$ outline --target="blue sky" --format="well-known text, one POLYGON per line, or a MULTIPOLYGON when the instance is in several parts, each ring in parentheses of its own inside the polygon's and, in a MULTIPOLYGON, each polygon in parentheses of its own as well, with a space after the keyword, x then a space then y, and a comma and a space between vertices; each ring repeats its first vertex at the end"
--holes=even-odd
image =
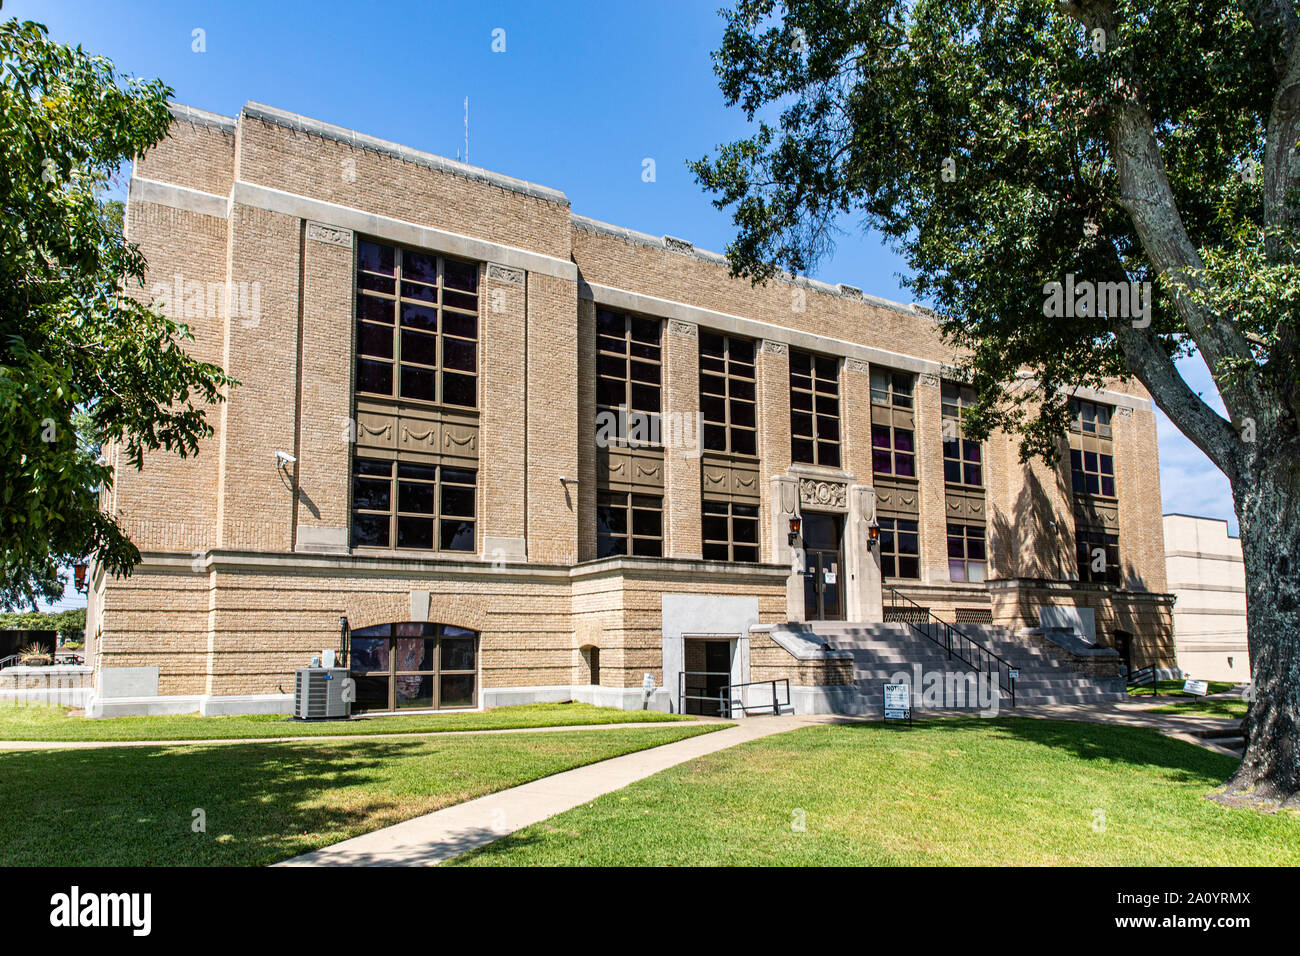
MULTIPOLYGON (((473 164, 564 190, 579 213, 656 235, 670 234, 721 252, 733 234, 727 213, 714 209, 683 164, 746 132, 742 114, 725 109, 709 56, 721 37, 720 0, 580 3, 316 2, 93 2, 89 0, 10 1, 2 14, 43 21, 56 39, 108 56, 125 72, 164 79, 179 102, 232 116, 250 99, 454 158, 464 143, 464 99, 470 97, 470 160, 473 164), (656 180, 647 184, 641 175, 645 158, 655 160, 656 180), (493 30, 504 30, 505 52, 492 52, 493 30), (194 52, 194 30, 203 30, 204 52, 194 52)), ((1160 449, 1164 509, 1225 518, 1236 529, 1226 480, 1162 415, 1160 449)), ((906 265, 875 237, 844 223, 849 232, 814 277, 854 285, 876 295, 910 302, 897 277, 906 265)), ((1201 362, 1187 365, 1193 388, 1214 392, 1201 362)))

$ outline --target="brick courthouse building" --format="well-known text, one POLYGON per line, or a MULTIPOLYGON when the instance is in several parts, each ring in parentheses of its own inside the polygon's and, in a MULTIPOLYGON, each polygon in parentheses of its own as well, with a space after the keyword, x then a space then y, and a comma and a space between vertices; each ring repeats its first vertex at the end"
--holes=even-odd
POLYGON ((363 709, 474 707, 569 698, 640 708, 644 674, 656 681, 651 707, 675 706, 680 671, 725 669, 734 683, 789 677, 800 709, 820 709, 854 678, 844 656, 767 624, 823 620, 879 622, 897 611, 894 589, 944 620, 1017 632, 1056 608, 1103 648, 1122 641, 1133 665, 1174 661, 1152 402, 1136 382, 1077 393, 1077 419, 1059 468, 1018 464, 1016 443, 1002 435, 981 446, 963 439, 958 416, 970 392, 946 375, 952 358, 926 312, 820 282, 731 280, 724 259, 681 240, 638 233, 575 215, 562 193, 250 102, 235 119, 177 106, 170 137, 134 164, 126 231, 149 259, 144 295, 193 328, 195 356, 220 365, 242 383, 209 415, 216 432, 193 460, 154 455, 141 473, 122 465, 104 502, 140 547, 145 560, 127 580, 92 572, 88 624, 96 690, 90 713, 285 711, 295 669, 348 634, 363 709), (793 517, 801 519, 802 562, 790 544, 793 517))

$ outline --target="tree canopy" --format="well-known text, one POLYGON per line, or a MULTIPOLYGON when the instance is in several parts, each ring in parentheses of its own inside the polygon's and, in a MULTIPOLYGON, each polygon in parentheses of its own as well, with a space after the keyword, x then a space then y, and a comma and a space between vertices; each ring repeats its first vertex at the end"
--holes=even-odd
POLYGON ((1298 415, 1295 204, 1283 201, 1279 162, 1266 146, 1297 25, 1291 4, 1160 0, 1156 2, 1056 3, 1039 0, 858 0, 852 3, 746 0, 729 12, 716 66, 725 98, 759 123, 756 134, 693 164, 697 177, 734 216, 739 235, 728 251, 736 272, 762 279, 777 268, 805 272, 829 249, 844 216, 857 216, 904 254, 912 274, 904 279, 919 298, 932 301, 953 344, 970 350, 969 371, 982 399, 971 421, 980 435, 999 425, 1021 430, 1026 453, 1054 454, 1075 386, 1100 386, 1106 377, 1136 374, 1162 398, 1166 412, 1223 470, 1232 472, 1237 454, 1234 429, 1186 387, 1173 361, 1199 349, 1235 418, 1246 418, 1267 393, 1298 415), (1150 315, 1044 314, 1048 286, 1071 277, 1092 282, 1151 283, 1150 315), (1032 370, 1044 402, 1027 415, 1015 385, 1021 370, 1032 370), (1152 246, 1173 246, 1168 255, 1151 255, 1152 246), (1152 221, 1169 215, 1181 229, 1152 221))
POLYGON ((42 25, 12 19, 0 25, 0 303, 0 553, 0 604, 11 607, 62 593, 58 569, 92 554, 109 573, 126 574, 139 560, 139 553, 113 517, 99 509, 99 493, 112 487, 113 473, 100 448, 113 443, 123 464, 140 468, 147 452, 159 449, 190 456, 211 432, 203 408, 221 400, 223 387, 232 383, 218 367, 193 360, 183 348, 191 333, 130 295, 144 283, 145 259, 123 236, 121 204, 107 199, 107 186, 123 164, 161 140, 172 121, 166 102, 172 91, 160 81, 120 77, 109 60, 51 40, 42 25))

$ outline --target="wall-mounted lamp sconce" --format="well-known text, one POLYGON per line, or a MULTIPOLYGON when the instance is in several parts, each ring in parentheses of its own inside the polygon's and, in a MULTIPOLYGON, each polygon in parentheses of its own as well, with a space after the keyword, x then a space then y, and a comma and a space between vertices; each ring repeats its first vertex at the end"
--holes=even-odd
POLYGON ((796 546, 801 530, 801 517, 796 515, 789 518, 789 525, 788 544, 793 547, 796 546))
POLYGON ((880 532, 880 527, 877 521, 873 520, 868 528, 869 540, 869 546, 874 548, 879 546, 880 532))

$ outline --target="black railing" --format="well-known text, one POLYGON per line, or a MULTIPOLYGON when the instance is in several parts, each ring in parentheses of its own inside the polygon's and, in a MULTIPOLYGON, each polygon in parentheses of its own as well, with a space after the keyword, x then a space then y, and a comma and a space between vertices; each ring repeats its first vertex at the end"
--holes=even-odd
POLYGON ((1000 689, 1009 695, 1011 706, 1015 706, 1015 684, 1018 668, 953 625, 940 619, 930 611, 891 587, 885 586, 890 595, 889 612, 895 620, 904 623, 946 650, 950 658, 956 658, 980 673, 988 673, 1000 689))
POLYGON ((1155 664, 1134 671, 1129 674, 1126 680, 1127 687, 1138 687, 1150 684, 1152 691, 1152 696, 1158 696, 1158 682, 1155 664))
POLYGON ((730 672, 693 672, 681 671, 679 675, 679 708, 681 713, 689 713, 687 701, 700 701, 699 715, 731 718, 733 706, 746 714, 751 710, 765 710, 770 708, 774 715, 779 715, 782 707, 791 707, 789 678, 735 684, 729 683, 730 672), (734 692, 753 686, 770 686, 772 694, 772 703, 752 706, 745 704, 742 695, 737 696, 734 692), (718 686, 715 692, 709 693, 708 677, 724 677, 729 679, 718 686), (777 685, 784 685, 784 702, 777 694, 777 685), (698 681, 688 683, 688 678, 707 678, 702 686, 698 681), (716 713, 705 713, 705 704, 716 709, 716 713), (688 693, 688 691, 702 691, 702 693, 688 693))

